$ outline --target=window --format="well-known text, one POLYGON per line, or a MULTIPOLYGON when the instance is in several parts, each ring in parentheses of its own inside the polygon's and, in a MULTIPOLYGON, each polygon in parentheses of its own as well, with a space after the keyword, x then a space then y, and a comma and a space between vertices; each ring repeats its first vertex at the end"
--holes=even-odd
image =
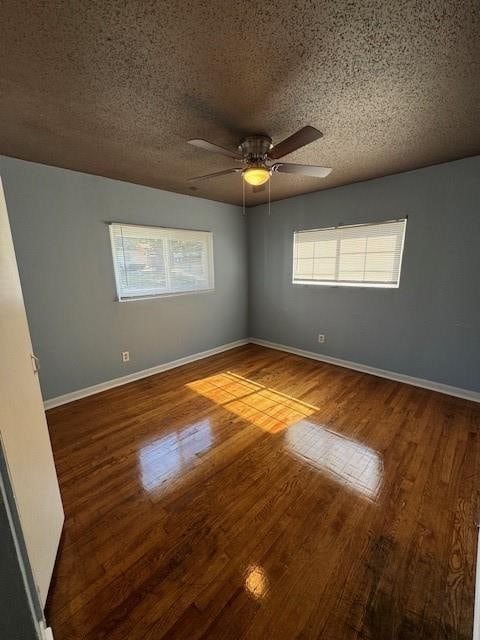
POLYGON ((119 300, 210 290, 214 288, 213 269, 213 245, 211 232, 184 230, 111 223, 110 232, 115 275, 119 300))
POLYGON ((298 231, 294 233, 293 272, 293 283, 338 286, 353 286, 395 288, 399 286, 405 232, 406 228, 406 219, 387 222, 336 227, 314 230, 298 231))

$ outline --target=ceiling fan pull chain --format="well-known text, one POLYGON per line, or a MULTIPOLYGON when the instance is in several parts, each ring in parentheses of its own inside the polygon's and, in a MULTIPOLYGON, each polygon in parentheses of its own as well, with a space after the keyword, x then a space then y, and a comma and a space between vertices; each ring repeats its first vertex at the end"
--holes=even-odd
POLYGON ((243 213, 244 217, 246 215, 245 206, 245 182, 242 178, 242 185, 243 203, 243 213))
POLYGON ((271 178, 268 182, 268 216, 272 215, 271 214, 271 178))

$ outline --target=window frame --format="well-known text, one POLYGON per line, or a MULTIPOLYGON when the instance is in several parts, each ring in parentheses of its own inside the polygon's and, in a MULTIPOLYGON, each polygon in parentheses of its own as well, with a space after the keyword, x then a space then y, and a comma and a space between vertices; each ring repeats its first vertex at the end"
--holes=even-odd
MULTIPOLYGON (((380 289, 398 289, 400 285, 402 270, 408 219, 408 214, 400 218, 378 221, 374 221, 351 224, 339 224, 335 226, 331 226, 312 229, 293 229, 291 284, 292 286, 309 287, 325 287, 334 288, 338 287, 359 289, 357 288, 380 289), (366 282, 362 281, 355 282, 353 281, 345 282, 334 280, 301 280, 295 277, 296 239, 296 235, 307 232, 326 231, 348 228, 354 228, 367 226, 371 227, 394 223, 397 222, 404 222, 404 229, 399 256, 399 262, 398 279, 397 283, 366 282)), ((336 272, 338 269, 338 262, 336 265, 336 272)))
POLYGON ((157 225, 130 223, 112 221, 107 223, 109 228, 111 252, 116 289, 116 302, 129 302, 189 295, 210 293, 215 291, 214 249, 214 236, 213 231, 201 229, 189 229, 177 227, 166 227, 157 225), (146 289, 139 296, 121 296, 121 282, 117 267, 113 228, 115 226, 129 226, 139 228, 162 230, 169 232, 185 232, 206 234, 207 240, 208 253, 207 262, 209 280, 209 288, 162 292, 146 293, 150 290, 146 289))

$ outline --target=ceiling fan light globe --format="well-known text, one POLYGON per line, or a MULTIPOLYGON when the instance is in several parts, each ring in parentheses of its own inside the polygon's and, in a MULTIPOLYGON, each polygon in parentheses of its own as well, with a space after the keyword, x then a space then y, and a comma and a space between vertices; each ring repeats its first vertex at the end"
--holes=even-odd
POLYGON ((244 170, 242 174, 245 181, 249 184, 253 186, 259 186, 265 183, 269 180, 270 176, 270 172, 267 168, 263 167, 249 167, 244 170))

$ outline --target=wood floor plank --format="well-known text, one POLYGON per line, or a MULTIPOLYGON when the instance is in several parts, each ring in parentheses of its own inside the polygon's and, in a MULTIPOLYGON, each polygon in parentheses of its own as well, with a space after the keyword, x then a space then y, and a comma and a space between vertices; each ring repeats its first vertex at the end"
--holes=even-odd
POLYGON ((480 406, 474 403, 254 345, 248 345, 50 410, 47 414, 66 515, 65 528, 46 613, 57 640, 216 640, 305 640, 470 639, 472 633, 476 531, 480 501, 480 406))

